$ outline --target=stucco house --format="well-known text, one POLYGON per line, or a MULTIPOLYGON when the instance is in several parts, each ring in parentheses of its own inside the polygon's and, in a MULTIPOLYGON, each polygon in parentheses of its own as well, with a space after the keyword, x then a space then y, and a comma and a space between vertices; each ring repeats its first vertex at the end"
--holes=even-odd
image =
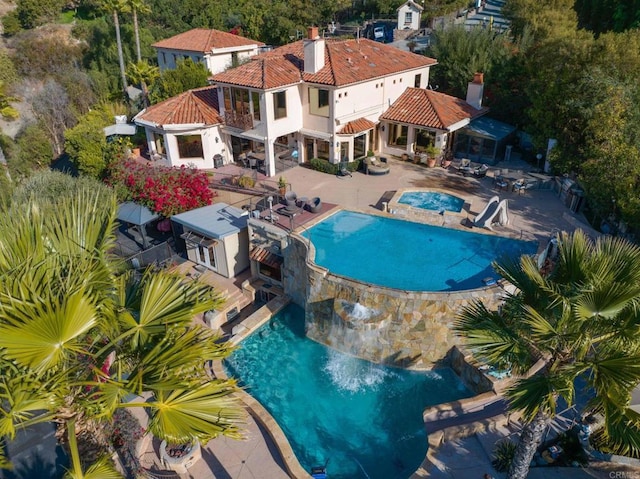
POLYGON ((277 158, 294 153, 298 162, 306 162, 315 158, 335 164, 364 157, 369 149, 379 154, 399 155, 418 152, 430 144, 442 149, 453 147, 450 136, 487 110, 482 107, 483 81, 481 74, 470 83, 467 101, 427 89, 430 68, 437 64, 436 60, 366 39, 329 40, 319 37, 317 27, 311 27, 307 38, 252 57, 251 61, 213 76, 214 86, 188 92, 143 110, 133 119, 136 124, 145 128, 150 153, 174 166, 187 164, 201 168, 209 168, 238 161, 248 156, 259 159, 266 176, 277 176, 277 158))
POLYGON ((265 45, 261 42, 230 33, 211 29, 193 29, 155 43, 151 45, 156 49, 158 64, 161 71, 176 68, 177 61, 188 58, 196 62, 203 62, 212 74, 221 72, 234 65, 238 64, 252 56, 258 54, 265 45))
POLYGON ((227 278, 233 278, 249 267, 249 243, 247 223, 248 219, 248 212, 221 202, 171 216, 172 228, 176 241, 176 246, 179 252, 185 252, 190 260, 227 278))
POLYGON ((420 26, 421 15, 424 8, 412 0, 409 0, 397 8, 397 30, 404 30, 408 29, 412 30, 418 30, 420 26))

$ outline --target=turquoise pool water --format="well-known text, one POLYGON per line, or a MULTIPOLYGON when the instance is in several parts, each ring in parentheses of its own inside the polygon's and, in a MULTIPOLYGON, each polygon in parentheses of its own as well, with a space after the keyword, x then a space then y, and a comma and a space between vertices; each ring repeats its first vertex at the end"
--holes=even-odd
POLYGON ((417 191, 415 192, 406 192, 402 194, 397 203, 399 203, 422 209, 442 212, 440 211, 461 212, 464 205, 464 199, 445 193, 433 191, 417 191))
POLYGON ((451 370, 445 369, 423 373, 383 367, 339 353, 304 337, 304 309, 291 304, 277 314, 272 320, 246 339, 225 363, 226 372, 237 379, 273 416, 285 433, 301 465, 308 471, 315 466, 327 464, 327 472, 330 479, 407 479, 419 466, 427 453, 427 439, 421 414, 426 406, 472 396, 451 370))
POLYGON ((522 254, 536 254, 538 244, 533 241, 526 242, 498 236, 451 229, 396 219, 342 210, 308 229, 301 234, 312 242, 316 250, 315 263, 328 269, 333 273, 376 285, 411 291, 454 291, 478 288, 484 286, 483 279, 496 276, 491 263, 502 255, 516 257, 522 254))

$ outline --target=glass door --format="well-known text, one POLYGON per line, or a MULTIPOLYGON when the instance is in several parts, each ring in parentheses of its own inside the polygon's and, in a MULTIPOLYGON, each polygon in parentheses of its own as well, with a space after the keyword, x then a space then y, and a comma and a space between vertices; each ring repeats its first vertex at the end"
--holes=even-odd
POLYGON ((213 245, 206 247, 202 245, 198 245, 196 250, 197 262, 202 265, 214 271, 218 271, 217 270, 215 255, 215 249, 213 245))

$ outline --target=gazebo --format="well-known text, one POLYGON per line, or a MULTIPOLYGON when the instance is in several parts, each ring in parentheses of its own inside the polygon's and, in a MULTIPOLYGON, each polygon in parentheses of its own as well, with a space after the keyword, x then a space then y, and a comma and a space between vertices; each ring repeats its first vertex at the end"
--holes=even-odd
POLYGON ((145 206, 132 202, 127 202, 120 204, 118 208, 117 219, 122 222, 134 225, 137 227, 142 239, 143 245, 143 249, 147 249, 149 247, 147 238, 145 225, 160 217, 159 215, 152 212, 145 206))

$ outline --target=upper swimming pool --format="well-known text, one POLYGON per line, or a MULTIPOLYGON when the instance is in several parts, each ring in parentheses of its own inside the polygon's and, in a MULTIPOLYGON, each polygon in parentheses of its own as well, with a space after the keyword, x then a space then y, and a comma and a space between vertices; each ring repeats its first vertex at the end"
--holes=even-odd
POLYGON ((523 254, 536 254, 537 242, 516 240, 499 236, 445 228, 390 218, 342 210, 308 229, 301 235, 311 241, 316 251, 314 262, 336 274, 371 284, 409 291, 457 291, 484 287, 483 279, 495 275, 491 263, 502 256, 516 257, 523 254))
POLYGON ((398 203, 403 204, 422 209, 436 211, 448 211, 457 213, 461 212, 464 205, 464 199, 458 197, 453 195, 436 191, 409 191, 402 194, 398 200, 398 203))

